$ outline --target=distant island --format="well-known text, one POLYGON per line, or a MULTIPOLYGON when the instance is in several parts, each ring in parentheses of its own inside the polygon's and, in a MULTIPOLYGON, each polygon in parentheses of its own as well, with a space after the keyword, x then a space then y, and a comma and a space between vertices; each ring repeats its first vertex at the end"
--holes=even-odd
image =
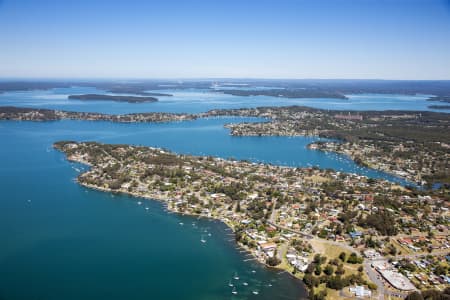
POLYGON ((429 106, 428 107, 428 108, 433 109, 441 109, 445 110, 446 109, 450 109, 450 105, 431 105, 429 106))
POLYGON ((243 90, 234 89, 230 90, 216 90, 217 92, 221 92, 225 94, 228 94, 236 96, 268 96, 284 98, 327 98, 348 99, 346 96, 338 92, 326 90, 314 89, 279 89, 257 90, 243 90))
POLYGON ((232 83, 226 83, 211 79, 198 81, 194 80, 185 81, 171 80, 148 80, 124 82, 120 81, 0 81, 0 93, 20 91, 45 90, 57 88, 67 88, 75 86, 82 87, 91 87, 113 94, 132 94, 138 96, 172 96, 165 93, 168 89, 172 90, 195 89, 208 89, 212 91, 239 96, 262 95, 286 98, 329 98, 346 99, 345 95, 358 94, 372 94, 433 95, 427 100, 432 101, 450 102, 450 81, 442 80, 334 80, 305 79, 301 80, 272 79, 256 80, 236 80, 232 83), (262 86, 268 88, 263 90, 257 88, 262 86), (244 85, 246 89, 238 89, 244 85), (158 94, 158 90, 165 91, 158 94))
POLYGON ((442 96, 433 96, 426 100, 429 101, 436 101, 450 103, 450 96, 444 96, 440 95, 442 96))
POLYGON ((135 103, 156 102, 158 101, 158 99, 153 97, 147 96, 119 96, 100 94, 83 94, 81 95, 70 95, 69 94, 68 99, 80 100, 86 100, 107 101, 111 101, 122 102, 135 103))

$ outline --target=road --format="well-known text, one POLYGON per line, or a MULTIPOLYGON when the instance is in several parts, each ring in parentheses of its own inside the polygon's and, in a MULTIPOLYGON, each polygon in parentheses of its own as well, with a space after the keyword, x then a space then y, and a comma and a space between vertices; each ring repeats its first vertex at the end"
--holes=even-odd
MULTIPOLYGON (((381 260, 386 260, 386 257, 382 257, 369 260, 365 259, 363 264, 365 272, 371 281, 377 285, 377 295, 376 299, 385 299, 385 296, 400 297, 406 297, 410 292, 406 292, 392 291, 386 288, 385 289, 385 284, 389 285, 374 268, 371 267, 371 262, 381 260)), ((444 249, 442 250, 438 250, 431 253, 419 253, 398 255, 391 257, 395 260, 406 259, 412 259, 428 255, 445 255, 449 253, 449 249, 444 249)), ((308 239, 313 239, 318 238, 310 234, 308 234, 274 223, 275 215, 275 209, 273 209, 271 215, 270 219, 268 223, 276 228, 300 235, 308 239)), ((352 252, 356 252, 355 249, 346 243, 327 240, 319 238, 320 242, 328 244, 334 246, 338 246, 342 248, 346 249, 352 252)))

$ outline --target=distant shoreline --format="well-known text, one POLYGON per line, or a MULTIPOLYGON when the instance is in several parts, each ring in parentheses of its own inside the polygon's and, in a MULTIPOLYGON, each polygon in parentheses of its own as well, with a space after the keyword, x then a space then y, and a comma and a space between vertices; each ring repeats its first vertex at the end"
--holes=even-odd
POLYGON ((433 109, 440 109, 445 110, 450 109, 450 105, 432 105, 428 106, 428 108, 433 109))
POLYGON ((70 100, 81 100, 85 101, 89 100, 102 101, 113 101, 120 102, 135 103, 156 102, 159 100, 158 99, 154 97, 146 96, 118 96, 102 94, 83 94, 79 95, 69 95, 68 98, 70 100))

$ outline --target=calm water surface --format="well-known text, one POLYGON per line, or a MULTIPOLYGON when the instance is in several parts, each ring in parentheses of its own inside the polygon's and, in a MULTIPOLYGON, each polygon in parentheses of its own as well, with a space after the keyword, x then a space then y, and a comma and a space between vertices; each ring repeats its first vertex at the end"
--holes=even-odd
POLYGON ((73 111, 99 112, 115 114, 153 111, 158 112, 181 112, 196 113, 218 108, 233 108, 267 106, 278 106, 301 105, 324 109, 349 110, 424 110, 450 112, 450 110, 437 110, 429 109, 428 105, 439 104, 443 102, 435 102, 425 101, 430 95, 390 95, 372 94, 348 95, 349 100, 335 99, 292 99, 263 96, 235 96, 217 93, 210 90, 195 89, 177 90, 158 90, 157 92, 173 94, 173 97, 158 97, 160 101, 153 103, 141 103, 135 104, 107 101, 90 101, 68 100, 67 96, 73 94, 98 93, 105 93, 104 91, 87 87, 74 87, 70 88, 62 88, 40 91, 13 92, 0 94, 0 106, 8 105, 57 109, 73 111))

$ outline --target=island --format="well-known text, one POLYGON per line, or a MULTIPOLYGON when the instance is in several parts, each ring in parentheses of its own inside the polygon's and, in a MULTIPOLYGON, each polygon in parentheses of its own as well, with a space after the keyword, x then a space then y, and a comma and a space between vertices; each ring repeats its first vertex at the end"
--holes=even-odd
POLYGON ((129 96, 119 95, 93 94, 83 94, 81 95, 70 95, 69 94, 68 99, 77 100, 82 100, 87 101, 85 100, 106 101, 112 101, 121 102, 134 103, 157 102, 158 100, 159 99, 153 97, 147 96, 129 96))
POLYGON ((300 89, 266 89, 262 90, 248 89, 223 89, 215 90, 216 92, 220 92, 226 94, 237 96, 268 96, 284 98, 329 98, 344 99, 348 99, 346 96, 338 92, 326 90, 318 89, 309 89, 304 88, 300 89))
POLYGON ((439 95, 437 96, 433 96, 427 99, 427 101, 434 101, 450 103, 450 95, 439 95))
POLYGON ((430 286, 444 290, 446 285, 441 275, 446 273, 449 267, 445 258, 448 253, 448 220, 450 216, 448 208, 448 196, 432 190, 410 190, 383 180, 375 180, 362 176, 315 168, 303 168, 285 167, 246 161, 229 160, 207 156, 197 156, 176 154, 164 149, 120 144, 115 145, 92 142, 61 141, 54 144, 55 148, 65 154, 68 160, 89 165, 90 169, 78 176, 77 182, 85 187, 109 192, 130 194, 136 197, 162 201, 168 210, 178 213, 222 220, 233 230, 238 245, 249 252, 259 261, 270 267, 280 268, 303 280, 313 299, 338 299, 355 296, 354 285, 365 286, 364 292, 370 296, 387 296, 400 295, 404 297, 416 289, 426 289, 430 286), (434 281, 423 281, 424 276, 434 281))
POLYGON ((450 105, 432 105, 428 106, 428 108, 433 109, 441 109, 446 110, 450 109, 450 105))

